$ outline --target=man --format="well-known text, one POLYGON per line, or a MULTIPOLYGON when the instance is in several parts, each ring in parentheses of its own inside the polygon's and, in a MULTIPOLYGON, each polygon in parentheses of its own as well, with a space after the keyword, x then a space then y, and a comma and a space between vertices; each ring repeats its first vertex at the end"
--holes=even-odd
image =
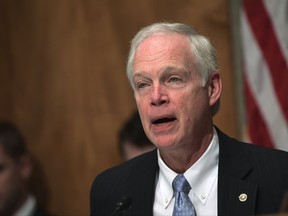
POLYGON ((130 117, 125 121, 119 132, 118 141, 119 151, 124 162, 125 161, 129 160, 139 155, 152 150, 156 148, 155 147, 147 137, 143 129, 138 111, 134 111, 130 117))
POLYGON ((288 153, 277 150, 268 149, 240 142, 227 136, 213 125, 213 116, 218 110, 222 88, 221 78, 217 69, 216 52, 208 39, 200 35, 187 25, 175 23, 156 23, 141 30, 132 41, 127 68, 127 74, 132 86, 144 130, 148 137, 158 149, 137 157, 115 168, 109 169, 98 176, 93 184, 91 192, 91 215, 116 215, 122 213, 126 215, 211 215, 257 215, 276 212, 280 209, 283 196, 288 189, 288 153))
POLYGON ((1 121, 0 124, 0 216, 48 216, 49 214, 45 211, 37 204, 36 199, 30 192, 28 186, 28 182, 31 176, 32 172, 32 163, 31 158, 27 151, 23 138, 19 130, 15 126, 10 123, 1 121))

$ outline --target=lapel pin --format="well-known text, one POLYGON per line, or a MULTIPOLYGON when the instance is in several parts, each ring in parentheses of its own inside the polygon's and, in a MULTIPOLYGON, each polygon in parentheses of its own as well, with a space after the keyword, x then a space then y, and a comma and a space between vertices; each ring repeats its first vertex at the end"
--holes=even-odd
POLYGON ((238 197, 241 202, 245 202, 246 201, 248 197, 247 194, 243 193, 238 196, 240 197, 238 197))

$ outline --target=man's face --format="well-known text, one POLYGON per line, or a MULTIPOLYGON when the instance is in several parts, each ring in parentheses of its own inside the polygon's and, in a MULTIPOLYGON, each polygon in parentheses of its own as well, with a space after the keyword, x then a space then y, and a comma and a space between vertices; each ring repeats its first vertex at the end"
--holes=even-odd
POLYGON ((14 161, 4 150, 0 144, 0 215, 1 215, 8 211, 9 212, 12 210, 17 203, 17 201, 21 195, 20 192, 23 184, 21 174, 21 168, 20 164, 14 161))
POLYGON ((134 94, 145 132, 152 142, 160 149, 166 149, 177 148, 183 145, 190 145, 195 141, 200 141, 201 137, 207 132, 207 127, 211 128, 212 122, 210 107, 213 102, 210 101, 208 87, 203 85, 202 80, 194 67, 194 59, 190 43, 186 37, 175 33, 176 34, 150 36, 141 43, 136 52, 133 66, 134 66, 133 80, 135 87, 134 94))

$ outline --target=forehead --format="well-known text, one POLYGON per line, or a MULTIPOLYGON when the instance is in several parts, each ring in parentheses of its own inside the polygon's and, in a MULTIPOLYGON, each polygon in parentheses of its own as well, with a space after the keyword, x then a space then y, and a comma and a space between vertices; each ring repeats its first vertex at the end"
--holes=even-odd
POLYGON ((183 51, 187 50, 191 51, 191 46, 189 42, 189 40, 187 36, 176 33, 160 33, 162 34, 158 34, 152 35, 143 40, 139 45, 136 51, 136 57, 138 52, 147 52, 147 54, 152 54, 163 51, 168 50, 174 51, 179 50, 183 51))
POLYGON ((181 66, 182 63, 184 67, 193 64, 193 54, 191 45, 187 36, 175 33, 170 33, 168 34, 159 34, 150 36, 143 41, 138 47, 135 54, 134 63, 134 67, 135 71, 143 66, 147 66, 152 65, 156 63, 158 65, 162 63, 165 65, 169 63, 181 66))

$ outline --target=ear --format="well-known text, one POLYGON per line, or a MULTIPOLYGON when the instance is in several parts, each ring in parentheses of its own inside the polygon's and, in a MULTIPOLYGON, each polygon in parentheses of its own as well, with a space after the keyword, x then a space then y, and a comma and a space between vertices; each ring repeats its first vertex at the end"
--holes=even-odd
POLYGON ((209 105, 212 106, 219 100, 222 92, 222 83, 221 79, 220 74, 218 71, 214 71, 211 75, 208 83, 209 105))
POLYGON ((27 180, 26 181, 30 179, 32 173, 33 167, 32 159, 30 155, 29 154, 26 154, 22 155, 19 161, 21 171, 19 172, 21 172, 21 176, 23 180, 27 180))

